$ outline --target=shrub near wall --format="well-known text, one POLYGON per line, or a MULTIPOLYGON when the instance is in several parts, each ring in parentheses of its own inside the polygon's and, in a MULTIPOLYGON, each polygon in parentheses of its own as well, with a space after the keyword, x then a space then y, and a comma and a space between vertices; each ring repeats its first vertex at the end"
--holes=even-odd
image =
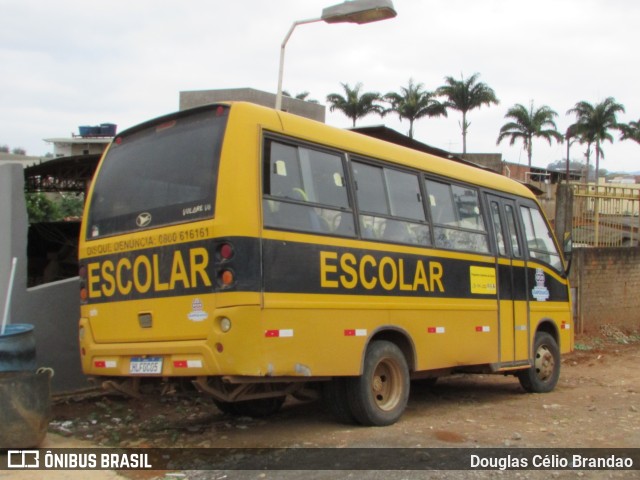
POLYGON ((610 324, 627 330, 640 331, 640 248, 620 248, 584 248, 574 249, 570 277, 571 285, 575 293, 575 297, 577 321, 576 331, 596 331, 601 325, 610 324))

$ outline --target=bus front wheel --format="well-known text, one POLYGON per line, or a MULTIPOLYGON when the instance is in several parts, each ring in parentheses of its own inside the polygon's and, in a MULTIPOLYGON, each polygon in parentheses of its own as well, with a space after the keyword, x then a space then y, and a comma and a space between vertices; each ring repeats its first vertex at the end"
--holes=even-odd
POLYGON ((337 377, 332 380, 324 383, 322 390, 322 397, 327 408, 331 413, 340 423, 347 424, 353 424, 357 422, 352 413, 348 403, 347 386, 347 378, 337 377))
POLYGON ((410 384, 409 372, 406 360, 401 350, 394 344, 387 341, 374 341, 368 348, 365 356, 363 372, 360 377, 352 377, 347 380, 347 393, 349 405, 354 418, 363 425, 370 426, 382 426, 394 424, 403 413, 408 400, 410 384))
POLYGON ((556 341, 549 333, 543 332, 538 332, 535 336, 533 365, 529 368, 520 372, 518 376, 521 385, 527 392, 536 393, 546 393, 552 391, 558 382, 560 370, 560 352, 556 341))

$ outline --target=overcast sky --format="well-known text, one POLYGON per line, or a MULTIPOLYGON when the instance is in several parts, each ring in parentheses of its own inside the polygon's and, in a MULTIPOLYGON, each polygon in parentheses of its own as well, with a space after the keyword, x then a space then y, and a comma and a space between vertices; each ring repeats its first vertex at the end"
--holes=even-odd
MULTIPOLYGON (((42 139, 70 135, 80 125, 116 123, 121 130, 145 120, 178 109, 179 91, 245 87, 276 92, 279 46, 293 21, 321 16, 322 9, 340 0, 112 0, 106 3, 75 0, 0 0, 0 145, 25 148, 30 155, 41 155, 53 149, 42 139)), ((468 152, 501 152, 506 161, 527 164, 521 142, 510 148, 507 141, 496 147, 496 140, 507 109, 517 103, 547 105, 558 112, 557 125, 562 133, 575 119, 565 113, 578 101, 598 102, 611 95, 627 109, 618 119, 627 122, 640 119, 640 68, 637 33, 640 16, 640 2, 631 0, 393 0, 399 16, 394 19, 366 25, 316 23, 297 27, 287 46, 283 88, 294 94, 305 91, 324 104, 328 93, 343 93, 340 83, 363 83, 364 91, 396 92, 412 78, 431 91, 444 84, 444 76, 466 77, 478 71, 481 80, 493 88, 501 104, 470 112, 468 152)), ((456 153, 462 150, 459 112, 451 111, 448 118, 420 119, 415 126, 415 139, 456 153)), ((614 131, 615 142, 604 144, 605 158, 600 165, 610 170, 640 170, 640 144, 620 141, 614 131)), ((534 141, 533 164, 541 167, 566 156, 566 147, 534 141)), ((383 124, 407 134, 409 124, 394 117, 368 116, 358 122, 359 126, 383 124)), ((339 112, 327 113, 327 124, 348 128, 351 121, 339 112)), ((584 160, 584 147, 574 146, 571 159, 584 160)))

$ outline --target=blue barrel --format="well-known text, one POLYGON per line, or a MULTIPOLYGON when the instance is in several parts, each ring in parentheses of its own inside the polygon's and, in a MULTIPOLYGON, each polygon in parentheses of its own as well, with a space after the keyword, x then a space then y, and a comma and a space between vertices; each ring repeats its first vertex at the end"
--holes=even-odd
POLYGON ((5 327, 4 334, 0 335, 0 372, 19 371, 32 371, 36 369, 36 343, 33 325, 27 324, 10 324, 5 327))

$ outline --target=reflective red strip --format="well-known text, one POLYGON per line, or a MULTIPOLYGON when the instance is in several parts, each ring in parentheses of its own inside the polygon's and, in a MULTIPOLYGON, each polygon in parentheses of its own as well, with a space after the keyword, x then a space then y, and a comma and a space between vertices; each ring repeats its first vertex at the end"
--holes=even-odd
POLYGON ((434 334, 445 333, 445 327, 428 327, 427 330, 428 333, 434 334))
POLYGON ((277 330, 266 330, 265 333, 265 337, 293 337, 293 329, 281 329, 277 330))

